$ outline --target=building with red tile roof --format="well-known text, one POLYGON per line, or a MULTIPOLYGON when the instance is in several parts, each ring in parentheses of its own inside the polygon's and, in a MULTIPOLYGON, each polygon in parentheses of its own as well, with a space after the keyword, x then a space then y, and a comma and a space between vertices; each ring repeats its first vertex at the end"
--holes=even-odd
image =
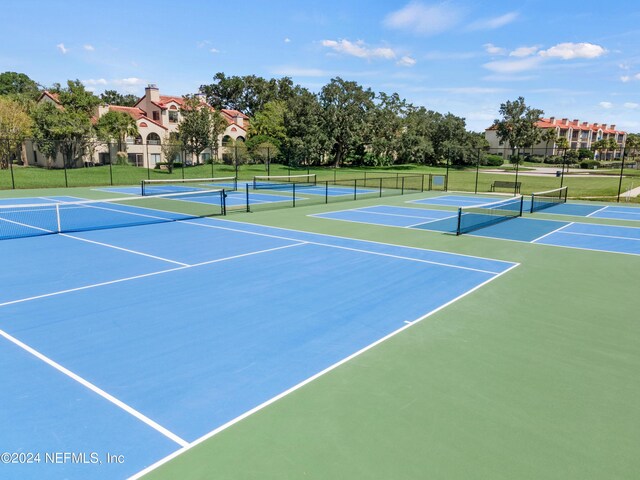
MULTIPOLYGON (((619 145, 617 149, 604 152, 607 159, 620 158, 626 144, 627 132, 617 129, 615 124, 591 123, 576 119, 570 120, 566 118, 558 119, 555 117, 541 118, 535 125, 544 131, 554 129, 556 133, 556 138, 566 138, 570 149, 576 150, 583 149, 592 150, 595 142, 605 139, 613 139, 619 145)), ((495 124, 485 130, 485 137, 489 143, 491 153, 509 156, 511 152, 511 146, 507 144, 500 144, 495 124)), ((541 141, 530 149, 526 149, 537 155, 558 155, 563 154, 556 141, 550 142, 541 141)), ((603 152, 596 152, 596 156, 603 155, 603 152)))

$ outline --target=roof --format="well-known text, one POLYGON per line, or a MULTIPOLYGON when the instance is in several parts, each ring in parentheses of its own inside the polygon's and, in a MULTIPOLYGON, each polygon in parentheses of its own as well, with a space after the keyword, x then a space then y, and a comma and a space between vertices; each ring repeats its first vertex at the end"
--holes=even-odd
POLYGON ((116 111, 129 114, 131 116, 136 120, 142 120, 147 121, 156 125, 166 130, 168 129, 158 122, 153 120, 146 116, 146 112, 139 108, 135 107, 126 107, 124 106, 108 105, 109 111, 116 111))
MULTIPOLYGON (((565 118, 561 119, 556 119, 554 116, 549 118, 541 118, 536 123, 536 127, 543 129, 554 128, 579 130, 584 131, 597 131, 602 130, 603 133, 616 134, 626 134, 626 132, 612 128, 612 125, 585 122, 581 122, 577 119, 569 120, 565 118)), ((485 130, 492 130, 496 130, 496 126, 495 124, 485 130)))
POLYGON ((48 97, 50 99, 55 103, 59 105, 61 104, 58 93, 56 93, 50 92, 46 90, 41 93, 41 94, 38 99, 39 103, 44 97, 48 97))

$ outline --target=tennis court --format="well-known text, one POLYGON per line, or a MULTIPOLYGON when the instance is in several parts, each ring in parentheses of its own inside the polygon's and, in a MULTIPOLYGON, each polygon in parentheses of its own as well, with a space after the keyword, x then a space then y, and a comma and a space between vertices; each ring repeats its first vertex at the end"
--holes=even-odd
MULTIPOLYGON (((562 203, 546 209, 543 213, 547 214, 577 216, 589 217, 607 219, 640 221, 640 207, 613 205, 604 205, 580 203, 562 203)), ((461 195, 442 195, 440 196, 410 201, 409 203, 424 205, 431 205, 461 207, 480 205, 489 202, 504 199, 504 197, 495 197, 488 196, 476 197, 461 195)), ((524 202, 524 210, 528 211, 531 205, 530 201, 527 197, 524 202)))
MULTIPOLYGON (((640 228, 569 222, 527 217, 519 217, 504 222, 492 224, 468 233, 473 236, 582 249, 636 255, 640 255, 640 228)), ((453 211, 423 209, 407 207, 376 205, 367 207, 314 214, 313 217, 360 223, 426 230, 447 233, 455 233, 458 225, 458 213, 453 211)), ((555 205, 548 210, 559 208, 565 205, 555 205)), ((465 200, 468 206, 473 206, 465 200)))
MULTIPOLYGON (((49 202, 64 220, 73 205, 73 215, 79 217, 73 232, 3 240, 3 288, 0 292, 0 336, 2 425, 0 443, 5 451, 83 453, 86 461, 46 462, 43 453, 39 463, 2 465, 2 478, 123 478, 141 471, 168 456, 187 449, 376 344, 404 330, 513 269, 518 263, 211 218, 176 218, 173 213, 145 207, 107 203, 79 204, 68 196, 2 201, 6 204, 49 202), (106 212, 118 219, 105 229, 80 229, 81 222, 106 212), (131 226, 123 226, 122 216, 135 217, 131 226), (323 285, 331 285, 332 293, 328 302, 323 285)), ((39 235, 50 225, 40 209, 37 216, 1 215, 0 225, 19 223, 39 235)))

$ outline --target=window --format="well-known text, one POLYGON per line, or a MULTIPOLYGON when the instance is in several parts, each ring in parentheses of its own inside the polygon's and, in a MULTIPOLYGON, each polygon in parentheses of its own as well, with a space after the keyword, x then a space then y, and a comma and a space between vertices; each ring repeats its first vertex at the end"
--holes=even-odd
POLYGON ((160 113, 157 111, 153 111, 152 113, 152 117, 154 121, 159 121, 160 119, 160 113))
POLYGON ((128 161, 131 165, 139 167, 143 166, 143 158, 142 154, 136 153, 128 153, 128 161))
POLYGON ((154 153, 150 155, 150 167, 153 167, 161 161, 159 153, 154 153))
POLYGON ((161 141, 161 140, 158 134, 154 132, 151 132, 147 137, 147 144, 152 145, 160 145, 161 141))
POLYGON ((172 110, 168 112, 168 117, 169 123, 178 123, 179 115, 178 116, 178 111, 172 110))

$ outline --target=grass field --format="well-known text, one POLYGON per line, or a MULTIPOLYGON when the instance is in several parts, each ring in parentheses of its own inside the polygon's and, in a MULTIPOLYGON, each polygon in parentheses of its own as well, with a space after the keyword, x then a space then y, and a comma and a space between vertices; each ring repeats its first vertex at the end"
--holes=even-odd
MULTIPOLYGON (((170 174, 166 171, 119 165, 74 169, 65 170, 49 170, 32 167, 15 167, 11 170, 0 170, 0 190, 11 189, 15 185, 16 189, 71 187, 122 185, 138 185, 142 179, 201 178, 234 176, 236 172, 235 166, 216 164, 177 168, 170 174)), ((572 168, 562 180, 562 185, 569 185, 569 193, 572 198, 611 200, 617 197, 619 184, 619 170, 582 170, 572 168)), ((279 175, 301 173, 316 173, 318 180, 333 180, 343 178, 363 178, 363 176, 434 173, 443 174, 447 172, 447 168, 429 167, 414 165, 396 166, 392 168, 342 168, 338 169, 320 168, 303 168, 291 169, 286 166, 273 163, 268 170, 271 175, 279 175)), ((494 169, 482 167, 477 175, 475 168, 461 169, 448 168, 449 177, 448 190, 475 192, 489 192, 492 181, 499 180, 515 181, 515 173, 511 166, 506 165, 502 166, 503 173, 495 173, 494 169)), ((535 191, 542 191, 560 187, 561 179, 553 175, 539 176, 527 175, 534 166, 542 166, 538 164, 526 164, 520 174, 517 181, 522 182, 522 193, 529 194, 535 191)), ((242 180, 250 180, 256 175, 263 175, 268 172, 264 164, 250 164, 238 166, 238 178, 242 180)), ((622 193, 640 185, 640 173, 635 169, 627 168, 624 172, 621 188, 622 193)), ((543 165, 554 168, 559 166, 543 165)), ((636 197, 630 201, 639 201, 636 197)))
MULTIPOLYGON (((637 296, 640 257, 467 236, 456 237, 435 232, 332 221, 307 215, 336 209, 336 205, 304 207, 230 215, 231 220, 495 259, 519 263, 515 269, 241 421, 196 444, 143 478, 153 480, 188 479, 389 479, 636 479, 640 464, 637 452, 640 442, 640 382, 636 381, 640 365, 640 332, 637 296)), ((25 196, 61 194, 94 197, 106 194, 87 189, 21 191, 25 196)), ((406 202, 436 193, 383 198, 383 204, 405 206, 406 202)), ((577 218, 567 220, 637 227, 639 222, 577 218)), ((381 204, 380 198, 340 204, 342 209, 381 204)), ((273 292, 274 301, 285 301, 296 292, 273 292)), ((317 285, 326 291, 326 304, 332 303, 332 284, 317 285)), ((369 280, 373 286, 385 280, 373 277, 369 280)), ((447 283, 438 283, 433 289, 447 289, 447 283)))

